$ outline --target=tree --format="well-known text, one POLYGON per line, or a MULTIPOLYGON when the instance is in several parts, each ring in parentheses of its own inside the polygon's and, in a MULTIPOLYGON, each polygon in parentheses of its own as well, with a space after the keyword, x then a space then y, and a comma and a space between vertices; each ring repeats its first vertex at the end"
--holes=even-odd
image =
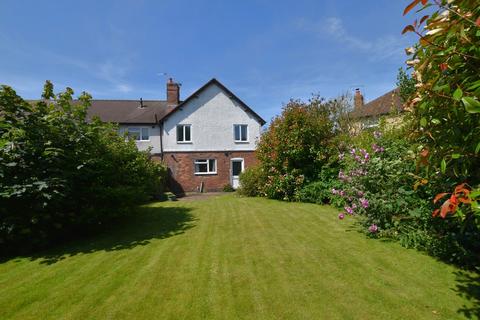
POLYGON ((438 169, 441 173, 458 181, 468 181, 476 185, 480 179, 480 142, 478 138, 480 134, 480 60, 480 7, 477 0, 433 0, 414 0, 405 10, 404 15, 420 4, 421 9, 429 7, 433 14, 425 15, 404 28, 403 33, 412 32, 419 36, 419 42, 406 50, 412 57, 407 64, 413 67, 416 83, 416 90, 409 102, 409 107, 413 111, 416 137, 424 144, 423 160, 434 170, 438 169))
POLYGON ((416 85, 416 80, 411 76, 407 74, 406 70, 402 69, 404 68, 399 68, 397 76, 397 86, 399 89, 399 95, 401 99, 402 103, 407 103, 415 93, 416 92, 415 83, 416 85))
POLYGON ((269 127, 262 135, 257 150, 257 154, 264 172, 268 175, 265 194, 270 197, 291 200, 296 190, 302 185, 304 179, 314 178, 322 166, 328 159, 332 151, 330 147, 331 141, 334 135, 333 123, 329 107, 322 98, 315 96, 307 102, 292 100, 283 107, 282 114, 273 119, 269 127))
POLYGON ((47 82, 41 100, 35 103, 29 103, 19 97, 13 89, 7 86, 0 86, 0 252, 7 250, 46 245, 56 237, 87 226, 107 223, 117 216, 128 211, 134 206, 148 199, 160 189, 165 180, 166 168, 162 165, 151 161, 148 153, 138 151, 133 141, 125 141, 124 137, 119 136, 117 129, 114 125, 102 123, 98 118, 90 122, 86 121, 87 110, 90 104, 90 96, 83 92, 77 101, 73 100, 73 90, 69 88, 55 96, 52 83, 47 82))

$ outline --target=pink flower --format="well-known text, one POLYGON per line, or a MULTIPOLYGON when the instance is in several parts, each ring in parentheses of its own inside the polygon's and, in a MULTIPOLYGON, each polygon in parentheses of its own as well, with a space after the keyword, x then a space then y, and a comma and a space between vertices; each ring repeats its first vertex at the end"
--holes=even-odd
POLYGON ((377 145, 378 144, 373 144, 372 146, 372 150, 373 149, 375 153, 380 153, 384 151, 384 148, 377 145))
POLYGON ((373 131, 375 132, 373 134, 376 139, 380 138, 381 136, 381 132, 377 131, 373 131))
POLYGON ((359 200, 362 207, 364 208, 368 208, 369 206, 369 202, 368 200, 364 198, 360 198, 359 200))
POLYGON ((352 208, 348 206, 345 206, 344 208, 347 213, 348 214, 352 215, 354 212, 352 208))
POLYGON ((376 224, 372 224, 368 229, 370 233, 376 233, 378 230, 378 226, 376 224))
POLYGON ((354 202, 351 207, 352 207, 353 211, 354 210, 358 207, 357 206, 354 202))
POLYGON ((338 216, 339 219, 342 220, 343 220, 345 216, 344 215, 343 213, 340 213, 338 216))
POLYGON ((360 197, 361 197, 365 194, 361 191, 357 191, 357 195, 360 197))
POLYGON ((338 191, 334 188, 333 187, 331 191, 332 193, 333 194, 335 195, 338 194, 338 191))

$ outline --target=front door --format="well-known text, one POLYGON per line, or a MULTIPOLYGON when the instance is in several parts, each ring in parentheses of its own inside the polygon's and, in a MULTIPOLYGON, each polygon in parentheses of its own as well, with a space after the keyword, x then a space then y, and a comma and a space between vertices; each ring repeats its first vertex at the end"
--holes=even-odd
POLYGON ((231 183, 233 188, 236 189, 239 187, 239 178, 240 174, 243 170, 244 166, 243 161, 245 160, 241 159, 232 159, 231 162, 231 183))

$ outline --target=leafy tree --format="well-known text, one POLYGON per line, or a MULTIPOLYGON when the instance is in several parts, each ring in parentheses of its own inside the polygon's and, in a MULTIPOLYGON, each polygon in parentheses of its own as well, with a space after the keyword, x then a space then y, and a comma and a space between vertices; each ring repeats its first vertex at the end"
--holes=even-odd
POLYGON ((55 238, 86 226, 109 222, 112 218, 128 211, 135 205, 150 198, 154 194, 160 191, 165 179, 166 170, 164 166, 150 161, 148 153, 138 151, 133 141, 125 141, 124 137, 119 136, 116 126, 103 123, 96 119, 87 124, 86 117, 91 96, 83 92, 77 100, 73 100, 73 90, 69 88, 55 96, 52 83, 47 82, 41 100, 35 103, 28 103, 16 94, 12 88, 5 86, 0 87, 0 251, 45 245, 55 238))
POLYGON ((257 154, 262 166, 268 177, 265 192, 268 197, 291 200, 295 192, 303 182, 304 178, 314 178, 321 167, 328 159, 331 152, 330 144, 333 137, 333 123, 328 105, 319 96, 315 96, 307 102, 296 100, 291 101, 283 107, 282 114, 273 119, 269 127, 262 135, 257 150, 257 154))
MULTIPOLYGON (((420 154, 420 163, 426 168, 425 175, 429 180, 437 183, 442 191, 454 191, 434 215, 439 213, 444 218, 449 214, 457 214, 448 221, 455 221, 460 225, 462 234, 478 234, 480 225, 480 208, 477 201, 480 175, 480 73, 480 8, 477 0, 415 0, 406 7, 404 14, 419 6, 418 13, 428 8, 433 14, 424 14, 412 24, 405 27, 402 33, 411 32, 419 36, 418 43, 405 51, 413 57, 406 63, 413 68, 416 82, 416 90, 409 103, 414 117, 414 137, 423 144, 420 154), (459 185, 454 189, 455 184, 459 185)), ((435 199, 436 203, 447 193, 439 193, 435 199)), ((473 247, 478 250, 478 243, 473 247)))
POLYGON ((471 183, 478 183, 480 176, 480 142, 478 138, 480 134, 480 76, 478 71, 480 67, 480 7, 477 0, 433 0, 414 0, 405 10, 404 15, 416 6, 421 5, 419 12, 426 8, 434 12, 430 15, 425 15, 404 28, 403 32, 413 32, 419 36, 419 43, 406 51, 413 56, 407 63, 414 69, 417 90, 410 100, 410 106, 415 118, 415 134, 425 146, 424 160, 435 170, 437 169, 455 180, 467 180, 471 183))
POLYGON ((415 84, 416 84, 416 80, 414 78, 407 74, 406 70, 402 68, 399 68, 397 76, 397 83, 396 83, 399 89, 399 95, 401 99, 402 103, 404 103, 408 102, 416 91, 415 84))

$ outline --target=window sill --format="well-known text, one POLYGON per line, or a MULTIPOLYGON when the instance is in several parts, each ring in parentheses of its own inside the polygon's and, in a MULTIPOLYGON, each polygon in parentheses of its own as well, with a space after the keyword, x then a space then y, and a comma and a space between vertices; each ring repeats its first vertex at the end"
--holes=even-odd
POLYGON ((247 141, 239 141, 235 140, 234 142, 237 144, 248 144, 251 142, 247 141))
POLYGON ((178 141, 177 140, 177 144, 193 144, 193 142, 191 141, 184 142, 178 141))
POLYGON ((203 173, 195 173, 195 175, 217 175, 217 172, 211 172, 205 173, 201 172, 203 173))

